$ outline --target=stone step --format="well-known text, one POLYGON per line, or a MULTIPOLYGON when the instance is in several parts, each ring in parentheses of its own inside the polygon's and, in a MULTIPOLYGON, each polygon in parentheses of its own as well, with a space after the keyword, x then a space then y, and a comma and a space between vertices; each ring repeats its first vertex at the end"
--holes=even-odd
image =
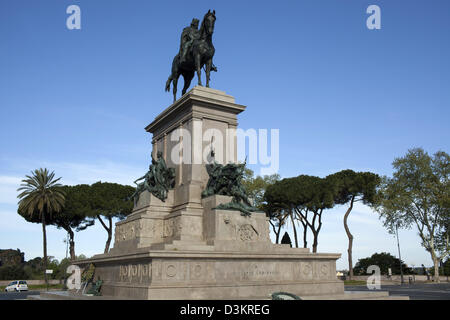
POLYGON ((342 294, 323 295, 309 296, 301 296, 300 298, 303 300, 375 300, 375 299, 379 300, 383 300, 390 297, 388 291, 371 292, 363 291, 346 291, 342 294))
POLYGON ((207 244, 206 241, 187 241, 175 240, 171 242, 173 243, 165 243, 155 244, 151 246, 151 249, 156 250, 169 250, 190 251, 214 251, 214 246, 210 245, 207 244))
POLYGON ((369 300, 410 300, 409 296, 390 296, 386 297, 374 298, 366 299, 369 300))
POLYGON ((42 297, 39 295, 28 295, 27 298, 27 300, 53 300, 51 299, 42 297))
POLYGON ((27 300, 117 300, 117 298, 109 296, 98 296, 82 295, 80 289, 80 292, 68 291, 43 291, 38 295, 31 295, 27 296, 27 300))
POLYGON ((190 244, 177 245, 173 244, 167 244, 165 245, 164 246, 164 250, 170 250, 189 251, 214 251, 214 246, 210 246, 205 244, 204 245, 190 244))

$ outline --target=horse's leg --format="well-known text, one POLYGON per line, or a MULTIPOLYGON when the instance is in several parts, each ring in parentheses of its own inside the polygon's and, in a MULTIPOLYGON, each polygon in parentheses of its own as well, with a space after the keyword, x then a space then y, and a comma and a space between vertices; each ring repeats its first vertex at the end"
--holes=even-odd
POLYGON ((195 73, 193 71, 191 72, 186 73, 183 75, 184 79, 184 86, 182 91, 182 95, 184 95, 189 87, 193 78, 195 73))
POLYGON ((166 85, 165 89, 168 93, 170 90, 170 84, 173 79, 177 77, 176 76, 178 73, 178 63, 177 65, 178 57, 178 53, 174 58, 172 64, 171 73, 167 81, 166 80, 166 85))
POLYGON ((206 64, 206 87, 209 87, 210 77, 210 73, 212 66, 212 59, 209 59, 206 64))
POLYGON ((174 99, 173 102, 177 101, 176 100, 177 84, 179 75, 175 76, 177 77, 174 77, 172 81, 173 81, 173 95, 174 99))
POLYGON ((170 75, 166 83, 165 91, 168 91, 166 92, 170 91, 170 84, 172 80, 172 75, 170 75))
POLYGON ((198 85, 201 86, 202 86, 201 77, 201 57, 199 53, 198 52, 195 56, 195 65, 198 77, 198 85))

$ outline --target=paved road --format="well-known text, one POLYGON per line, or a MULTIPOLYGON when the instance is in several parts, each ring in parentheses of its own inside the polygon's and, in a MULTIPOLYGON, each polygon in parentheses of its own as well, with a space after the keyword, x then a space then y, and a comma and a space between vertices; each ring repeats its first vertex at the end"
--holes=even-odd
MULTIPOLYGON (((389 291, 390 295, 395 296, 409 296, 411 300, 450 300, 450 283, 442 283, 438 284, 417 284, 407 285, 409 284, 401 285, 382 285, 380 291, 389 291)), ((345 291, 369 291, 369 289, 365 286, 345 286, 345 291)), ((371 290, 374 291, 379 291, 377 290, 371 290)))
MULTIPOLYGON (((417 284, 400 286, 400 285, 381 285, 381 291, 389 291, 390 295, 409 296, 411 300, 450 300, 450 283, 443 283, 439 284, 417 284)), ((27 299, 27 295, 39 295, 39 291, 27 291, 23 292, 0 292, 0 300, 14 300, 27 299)), ((345 286, 345 291, 369 291, 369 289, 365 286, 345 286)))
POLYGON ((41 293, 38 291, 24 291, 20 292, 0 292, 0 300, 18 300, 27 299, 27 296, 30 295, 38 295, 41 293))

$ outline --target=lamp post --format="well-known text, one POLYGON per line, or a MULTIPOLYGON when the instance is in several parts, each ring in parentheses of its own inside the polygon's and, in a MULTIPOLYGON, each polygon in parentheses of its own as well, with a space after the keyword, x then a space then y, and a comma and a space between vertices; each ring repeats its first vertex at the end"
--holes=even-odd
POLYGON ((401 283, 403 286, 404 282, 402 266, 401 255, 400 250, 400 246, 398 232, 398 226, 396 223, 396 234, 398 247, 399 259, 400 269, 401 279, 401 283))

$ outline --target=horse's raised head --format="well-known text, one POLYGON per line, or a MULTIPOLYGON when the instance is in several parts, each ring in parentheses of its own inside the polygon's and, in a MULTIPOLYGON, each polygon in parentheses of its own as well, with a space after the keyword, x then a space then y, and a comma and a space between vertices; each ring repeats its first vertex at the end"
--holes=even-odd
POLYGON ((208 11, 205 15, 203 20, 202 23, 200 30, 207 33, 208 34, 212 34, 214 30, 215 20, 216 20, 215 11, 214 9, 212 13, 211 10, 208 10, 208 11))

